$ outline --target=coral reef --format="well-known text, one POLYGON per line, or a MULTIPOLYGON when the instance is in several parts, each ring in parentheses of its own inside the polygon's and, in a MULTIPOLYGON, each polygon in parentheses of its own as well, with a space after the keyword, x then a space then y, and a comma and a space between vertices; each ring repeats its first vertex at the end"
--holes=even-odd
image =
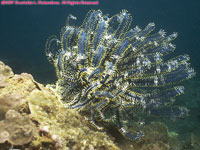
POLYGON ((114 125, 119 131, 123 135, 129 139, 134 140, 141 139, 144 134, 143 128, 141 130, 130 132, 130 128, 146 124, 148 118, 160 116, 161 117, 180 118, 188 115, 188 109, 182 106, 178 106, 174 105, 175 97, 184 93, 184 87, 177 84, 183 81, 191 78, 196 74, 190 66, 188 54, 182 55, 169 59, 170 53, 174 52, 175 48, 172 42, 177 36, 177 32, 167 36, 165 32, 161 30, 153 34, 152 33, 155 27, 155 23, 149 23, 143 30, 138 27, 131 29, 132 16, 125 10, 111 17, 106 16, 99 10, 90 10, 87 15, 81 26, 77 26, 70 24, 71 20, 76 19, 76 17, 69 15, 67 23, 61 30, 60 39, 55 36, 51 36, 47 41, 46 46, 46 54, 49 60, 54 66, 57 74, 58 80, 55 86, 52 86, 58 96, 64 103, 66 108, 71 109, 75 109, 86 115, 89 122, 98 129, 102 129, 103 124, 114 125))
MULTIPOLYGON (((0 71, 0 83, 4 83, 0 90, 1 103, 0 107, 5 109, 1 109, 0 116, 2 116, 0 120, 0 150, 8 150, 12 149, 29 150, 72 150, 153 150, 183 150, 183 144, 179 140, 176 134, 169 133, 166 126, 164 124, 157 122, 153 122, 148 125, 143 126, 143 131, 145 135, 141 140, 135 141, 129 141, 122 137, 118 131, 111 128, 104 131, 98 131, 91 126, 86 119, 75 110, 65 109, 63 102, 59 100, 57 96, 52 89, 39 83, 36 82, 30 74, 24 73, 20 75, 13 74, 12 69, 7 70, 11 70, 5 74, 4 71, 0 71)), ((198 148, 198 136, 190 135, 191 139, 190 143, 191 147, 198 148)), ((9 67, 0 62, 1 66, 0 69, 3 70, 9 67)), ((141 128, 136 126, 130 129, 133 132, 141 128)))
POLYGON ((111 140, 105 133, 101 132, 96 132, 90 129, 87 125, 87 121, 75 111, 65 109, 60 101, 54 101, 57 99, 55 95, 50 91, 46 90, 42 91, 36 90, 32 92, 28 98, 30 111, 32 116, 34 120, 37 120, 40 124, 39 129, 40 131, 48 133, 51 137, 56 143, 57 150, 58 149, 63 148, 63 145, 66 145, 65 149, 74 149, 78 150, 83 149, 108 149, 113 150, 118 149, 111 140))
POLYGON ((24 73, 20 75, 13 74, 11 69, 7 66, 0 62, 1 66, 0 75, 0 83, 3 83, 0 89, 0 104, 1 110, 0 114, 1 118, 0 125, 0 149, 7 150, 13 147, 24 149, 26 148, 29 149, 42 150, 46 149, 57 150, 68 150, 72 149, 77 150, 91 149, 99 150, 103 149, 108 150, 117 150, 120 148, 116 145, 115 145, 111 137, 104 132, 99 132, 90 129, 90 125, 85 120, 83 116, 74 111, 65 109, 63 105, 57 98, 53 91, 36 82, 30 74, 24 73), (10 73, 7 71, 3 71, 8 69, 10 73))

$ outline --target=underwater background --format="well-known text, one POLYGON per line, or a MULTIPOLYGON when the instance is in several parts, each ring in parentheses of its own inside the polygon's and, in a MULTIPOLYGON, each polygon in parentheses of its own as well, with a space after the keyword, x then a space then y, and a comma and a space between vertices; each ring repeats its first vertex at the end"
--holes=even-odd
POLYGON ((189 80, 180 84, 185 86, 185 93, 177 98, 177 103, 185 106, 190 109, 190 117, 178 121, 170 120, 161 120, 168 125, 169 131, 177 132, 185 141, 191 132, 199 136, 200 134, 200 63, 199 59, 200 55, 200 16, 199 18, 200 10, 200 0, 194 0, 190 1, 186 0, 137 0, 99 0, 99 5, 76 5, 72 6, 68 5, 50 6, 43 6, 39 5, 33 6, 19 6, 14 5, 10 6, 0 6, 0 60, 11 67, 15 73, 26 72, 32 74, 35 80, 44 84, 53 83, 57 80, 54 68, 47 60, 44 51, 45 44, 47 39, 50 35, 59 33, 61 28, 66 24, 66 18, 70 13, 77 17, 77 24, 80 25, 85 17, 85 16, 90 9, 100 9, 105 14, 110 14, 110 16, 120 12, 122 9, 126 9, 133 17, 132 27, 138 26, 144 28, 148 23, 153 22, 156 24, 156 31, 163 29, 169 34, 174 32, 178 32, 178 38, 172 43, 176 44, 176 49, 173 55, 176 56, 180 54, 189 54, 191 63, 196 72, 196 76, 189 80))

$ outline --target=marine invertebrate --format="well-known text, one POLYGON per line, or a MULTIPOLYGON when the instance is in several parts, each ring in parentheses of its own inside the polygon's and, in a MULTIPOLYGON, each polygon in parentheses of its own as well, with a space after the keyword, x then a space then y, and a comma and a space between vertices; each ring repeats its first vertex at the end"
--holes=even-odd
POLYGON ((194 69, 190 68, 189 55, 182 55, 169 59, 169 54, 175 50, 175 46, 170 42, 177 37, 177 32, 167 36, 163 29, 156 33, 151 34, 155 27, 154 23, 150 23, 143 29, 137 27, 130 29, 132 18, 130 14, 125 10, 118 14, 111 17, 102 14, 101 10, 91 10, 87 15, 84 21, 80 27, 69 24, 76 17, 69 16, 67 23, 61 30, 60 39, 55 36, 51 36, 46 43, 46 54, 50 62, 54 63, 58 79, 55 88, 56 92, 65 104, 67 108, 80 110, 86 113, 91 123, 97 128, 102 129, 96 124, 96 120, 100 119, 115 125, 124 136, 132 140, 140 139, 143 135, 141 130, 136 133, 129 132, 128 127, 135 124, 141 124, 141 119, 149 115, 171 117, 181 117, 187 115, 188 111, 185 107, 173 106, 173 97, 182 94, 184 89, 183 86, 177 86, 176 84, 195 75, 194 69))

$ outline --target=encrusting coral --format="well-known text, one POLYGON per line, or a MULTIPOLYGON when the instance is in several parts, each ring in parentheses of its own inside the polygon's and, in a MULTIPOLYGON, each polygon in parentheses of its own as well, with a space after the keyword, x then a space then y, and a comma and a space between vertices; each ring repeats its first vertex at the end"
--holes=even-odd
POLYGON ((14 75, 14 74, 11 68, 3 63, 4 62, 0 61, 0 79, 2 82, 3 78, 6 78, 14 75))
MULTIPOLYGON (((25 100, 26 98, 30 93, 33 89, 37 88, 38 84, 34 81, 32 76, 31 75, 26 73, 22 73, 21 75, 13 74, 11 68, 3 64, 3 62, 0 62, 0 104, 0 120, 4 118, 5 113, 10 109, 19 109, 19 106, 22 106, 22 104, 26 105, 25 100)), ((24 109, 23 107, 20 109, 24 109)))
POLYGON ((7 110, 5 117, 6 115, 5 120, 0 121, 0 143, 5 143, 3 142, 7 141, 13 145, 22 145, 26 144, 30 142, 34 135, 34 131, 35 129, 34 125, 31 121, 29 116, 27 115, 21 115, 17 112, 13 110, 9 110, 8 112, 7 110))

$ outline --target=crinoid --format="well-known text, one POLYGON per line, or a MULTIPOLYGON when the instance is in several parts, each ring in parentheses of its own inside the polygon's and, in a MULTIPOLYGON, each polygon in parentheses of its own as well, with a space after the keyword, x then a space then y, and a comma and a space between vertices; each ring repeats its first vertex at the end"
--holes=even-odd
POLYGON ((62 28, 59 40, 55 36, 51 36, 46 43, 46 54, 50 62, 52 62, 56 70, 58 80, 55 86, 55 90, 61 99, 65 104, 66 108, 72 109, 76 109, 82 112, 86 112, 88 119, 95 127, 100 128, 97 124, 97 120, 101 119, 101 121, 110 123, 115 126, 126 137, 133 140, 140 139, 143 135, 141 130, 135 133, 131 133, 128 128, 132 125, 141 123, 140 121, 147 116, 181 117, 188 115, 188 111, 185 107, 174 106, 174 97, 183 93, 185 87, 181 86, 176 86, 176 84, 195 75, 194 70, 190 68, 189 59, 189 55, 181 55, 174 58, 170 59, 168 54, 174 52, 176 46, 171 43, 177 36, 177 32, 167 36, 163 30, 150 34, 155 28, 154 23, 150 23, 143 29, 136 27, 130 30, 130 25, 132 21, 131 15, 125 10, 118 14, 111 17, 102 14, 101 10, 90 10, 84 21, 80 27, 75 26, 68 23, 77 18, 69 14, 67 25, 62 28))

